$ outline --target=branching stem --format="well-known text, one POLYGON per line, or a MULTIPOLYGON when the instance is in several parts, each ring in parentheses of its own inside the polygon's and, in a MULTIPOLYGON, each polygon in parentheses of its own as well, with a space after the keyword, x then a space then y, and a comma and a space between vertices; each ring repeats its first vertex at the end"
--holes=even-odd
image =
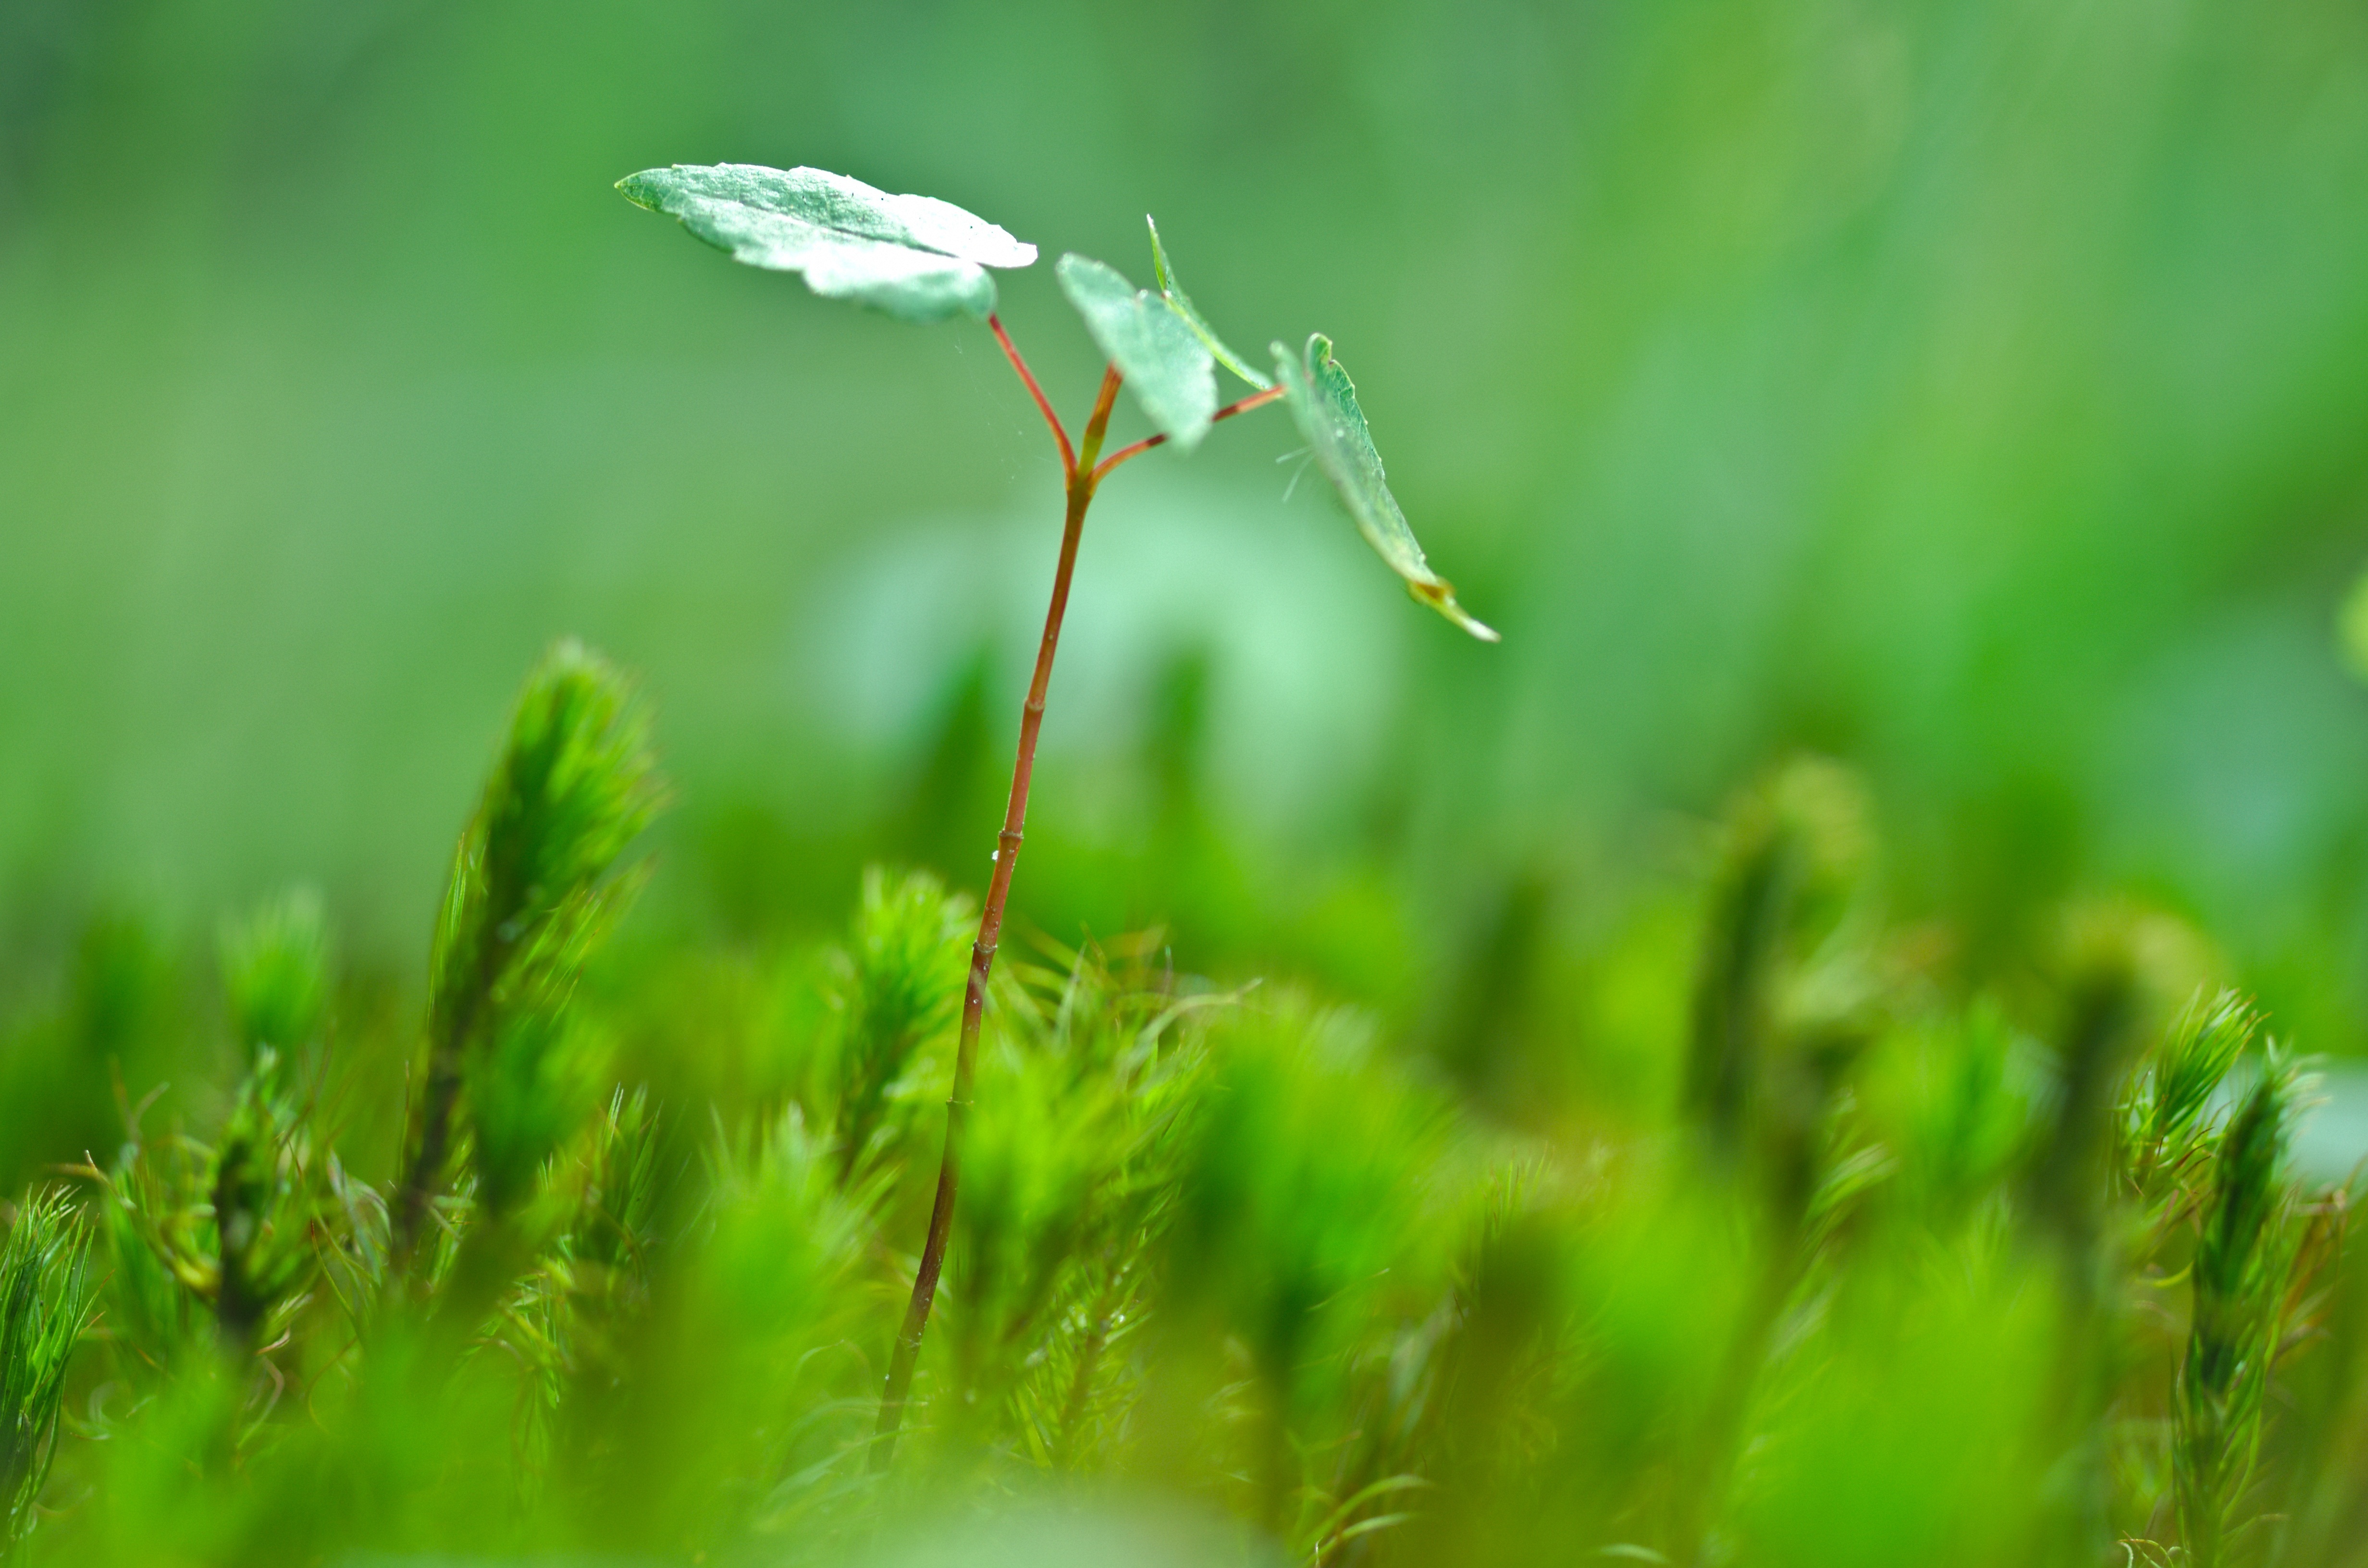
POLYGON ((931 1215, 905 1321, 894 1346, 870 1460, 874 1472, 885 1471, 892 1460, 916 1364, 944 1263, 959 1183, 962 1128, 970 1100, 985 1000, 1023 831, 1038 738, 1085 517, 1100 476, 1091 466, 1103 442, 1121 378, 1114 366, 1107 370, 1077 452, 1072 452, 1067 437, 998 322, 989 323, 1052 425, 1063 450, 1066 502, 1064 532, 1050 603, 1022 717, 1011 788, 968 973, 950 1098, 943 1155, 931 1215))
POLYGON ((1064 476, 1072 474, 1077 465, 1068 435, 1035 378, 996 316, 989 314, 988 325, 1047 423, 1057 443, 1064 476))
MULTIPOLYGON (((969 1106, 985 1002, 1023 832, 1037 742, 1086 515, 1100 482, 1121 463, 1166 441, 1159 434, 1121 449, 1097 465, 1122 378, 1115 366, 1108 367, 1091 413, 1075 449, 1045 394, 997 317, 989 315, 988 324, 1047 422, 1059 448, 1064 482, 1065 517, 1052 597, 1023 712, 1009 796, 965 987, 940 1169, 928 1225, 904 1323, 892 1350, 871 1459, 873 1472, 884 1471, 891 1462, 948 1246, 959 1184, 963 1124, 969 1106)), ((1274 401, 1283 393, 1278 385, 1218 410, 1213 418, 1222 420, 1274 401)))
MULTIPOLYGON (((1117 467, 1133 457, 1166 443, 1167 437, 1162 432, 1135 442, 1113 453, 1095 469, 1093 476, 1097 483, 1117 467)), ((1212 423, 1255 409, 1280 399, 1284 393, 1284 388, 1279 384, 1252 394, 1218 410, 1212 417, 1212 423)))

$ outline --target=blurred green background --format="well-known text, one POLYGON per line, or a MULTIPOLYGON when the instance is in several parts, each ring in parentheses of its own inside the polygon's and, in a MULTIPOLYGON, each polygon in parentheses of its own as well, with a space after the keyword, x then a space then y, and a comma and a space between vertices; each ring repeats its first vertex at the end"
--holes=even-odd
MULTIPOLYGON (((1050 445, 982 328, 903 326, 727 263, 610 190, 621 174, 667 161, 813 164, 962 203, 1056 255, 1076 248, 1149 281, 1141 214, 1156 212, 1195 299, 1237 345, 1333 335, 1431 558, 1507 641, 1483 648, 1405 601, 1268 414, 1128 469, 1094 513, 1015 908, 1058 937, 1172 922, 1180 963, 1304 974, 1467 1059, 1619 1032, 1622 998, 1562 1009, 1601 953, 1662 939, 1709 813, 1741 778, 1801 747, 1861 766, 1883 810, 1895 908, 1931 926, 1934 973, 1964 983, 2014 971, 2063 897, 2126 889, 2195 919, 2306 1047, 2353 1052, 2368 1022, 2368 699, 2345 674, 2333 627, 2368 522, 2368 14, 2348 0, 1858 3, 1061 5, 0 0, 0 962, 38 977, 93 914, 130 910, 182 933, 293 879, 324 886, 355 955, 414 987, 450 846, 521 672, 552 635, 577 631, 644 675, 678 794, 645 931, 836 925, 866 857, 913 858, 981 883, 1059 518, 1050 445)), ((1074 420, 1099 369, 1043 265, 1004 278, 1004 318, 1074 420)))

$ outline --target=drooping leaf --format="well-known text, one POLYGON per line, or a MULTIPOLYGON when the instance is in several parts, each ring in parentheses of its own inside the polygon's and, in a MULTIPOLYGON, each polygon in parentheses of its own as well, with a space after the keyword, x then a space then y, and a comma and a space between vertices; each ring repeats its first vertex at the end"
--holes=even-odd
POLYGON ((1183 291, 1167 255, 1154 220, 1146 214, 1153 252, 1156 278, 1161 291, 1209 349, 1213 357, 1235 374, 1263 392, 1273 383, 1221 340, 1183 291))
POLYGON ((1406 582, 1411 594, 1478 639, 1497 642, 1500 635, 1465 612, 1456 600, 1452 584, 1433 572, 1390 489, 1349 375, 1332 357, 1330 339, 1318 333, 1310 336, 1304 356, 1294 356, 1280 342, 1272 347, 1288 403, 1318 465, 1331 483, 1370 544, 1406 582))
POLYGON ((1019 267, 1033 264, 1036 248, 957 206, 928 197, 889 194, 848 176, 805 166, 786 171, 753 165, 727 164, 647 169, 619 181, 617 188, 640 206, 677 218, 689 232, 747 265, 802 273, 816 294, 856 300, 904 319, 930 323, 962 311, 983 320, 994 308, 996 290, 985 267, 1019 267))
POLYGON ((1206 435, 1217 406, 1212 355, 1198 335, 1167 298, 1152 290, 1136 290, 1119 272, 1101 263, 1070 253, 1055 266, 1060 284, 1102 352, 1117 369, 1154 425, 1178 445, 1190 450, 1206 435))

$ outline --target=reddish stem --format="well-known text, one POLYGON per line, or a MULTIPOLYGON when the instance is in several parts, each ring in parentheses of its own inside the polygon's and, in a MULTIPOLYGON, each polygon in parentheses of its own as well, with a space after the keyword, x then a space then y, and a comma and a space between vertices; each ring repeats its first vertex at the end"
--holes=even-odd
POLYGON ((1064 476, 1073 472, 1077 465, 1069 437, 1046 396, 996 315, 990 313, 987 324, 1049 426, 1057 442, 1064 476))
POLYGON ((1098 477, 1092 473, 1095 458, 1099 454, 1122 380, 1116 366, 1108 367, 1082 438, 1074 478, 1086 475, 1085 487, 1089 497, 1098 477))
MULTIPOLYGON (((959 1185, 962 1132, 970 1099, 984 1005, 1023 830, 1038 737, 1085 517, 1099 477, 1090 466, 1103 440, 1121 377, 1113 366, 1108 371, 1082 437, 1082 458, 1069 458, 1065 435, 1061 437, 1066 463, 1066 506, 1063 538, 1052 596, 1022 719, 1011 787, 965 989, 939 1177, 905 1319, 892 1353, 870 1464, 874 1472, 885 1471, 891 1460, 948 1244, 959 1185)), ((1015 350, 1014 366, 1027 373, 1015 350)))
MULTIPOLYGON (((1123 462, 1167 441, 1165 433, 1152 436, 1120 449, 1102 460, 1092 473, 1097 483, 1123 462)), ((1219 410, 1212 417, 1212 424, 1267 404, 1284 396, 1284 390, 1280 384, 1254 393, 1219 410)))
POLYGON ((1094 477, 1098 481, 1128 460, 1164 443, 1168 439, 1163 432, 1144 438, 1118 450, 1103 460, 1095 471, 1094 477))

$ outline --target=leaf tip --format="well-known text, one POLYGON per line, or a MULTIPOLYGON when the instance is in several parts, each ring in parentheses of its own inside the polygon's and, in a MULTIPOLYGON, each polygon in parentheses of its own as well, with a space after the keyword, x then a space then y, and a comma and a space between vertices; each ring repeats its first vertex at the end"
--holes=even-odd
POLYGON ((1172 294, 1176 290, 1154 216, 1146 213, 1145 218, 1153 256, 1156 281, 1162 294, 1172 294))
POLYGON ((1431 608, 1476 640, 1494 644, 1502 642, 1501 633, 1467 612, 1457 600, 1452 584, 1434 576, 1428 581, 1410 579, 1406 583, 1410 596, 1431 608))
POLYGON ((652 176, 662 171, 643 170, 630 174, 614 182, 613 188, 637 206, 648 210, 660 210, 660 200, 652 185, 652 176))

